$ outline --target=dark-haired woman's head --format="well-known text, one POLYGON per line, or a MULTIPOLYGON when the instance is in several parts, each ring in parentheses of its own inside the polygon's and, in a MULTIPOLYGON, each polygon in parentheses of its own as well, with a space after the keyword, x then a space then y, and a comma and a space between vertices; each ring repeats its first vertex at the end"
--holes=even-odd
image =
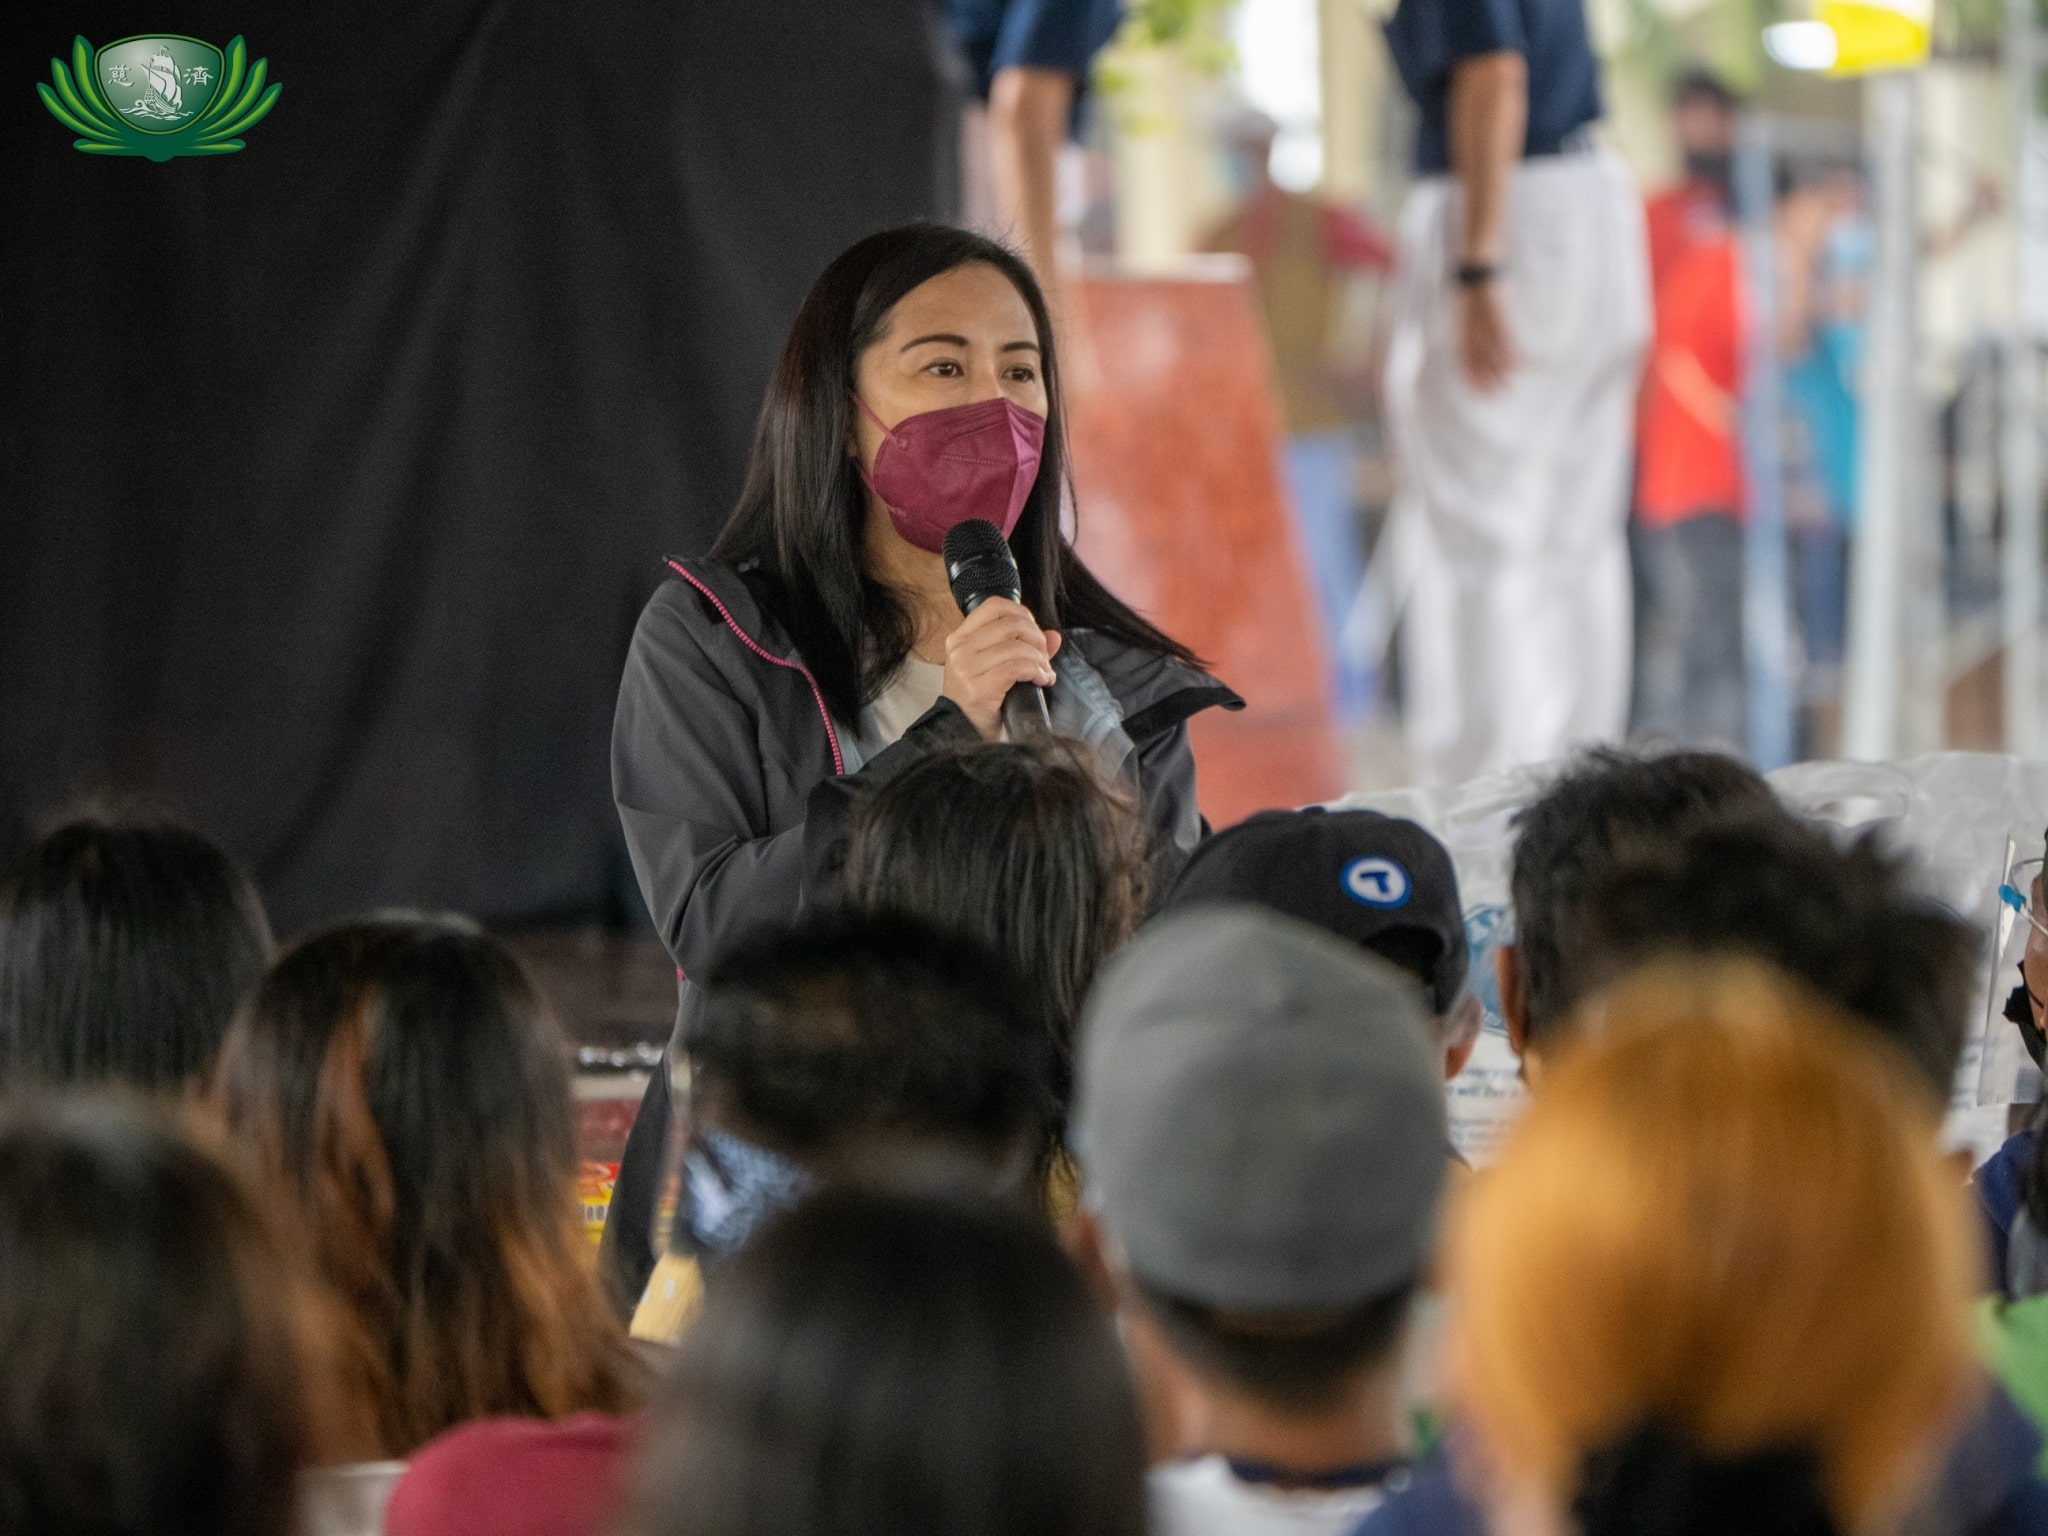
POLYGON ((964 932, 1004 958, 1054 1045, 1056 1093, 1062 1106, 1071 1087, 1074 1032, 1082 1000, 1100 965, 1128 938, 1143 915, 1147 878, 1144 825, 1133 808, 1095 773, 1080 747, 1044 738, 1028 744, 984 743, 931 755, 863 796, 852 811, 845 885, 851 901, 868 909, 894 909, 964 932))
POLYGON ((1165 654, 1193 658, 1109 594, 1078 560, 1060 529, 1061 488, 1068 481, 1064 414, 1054 334, 1043 295, 1027 264, 1005 246, 969 231, 936 224, 914 224, 868 236, 834 259, 813 285, 791 329, 765 399, 743 494, 713 553, 724 560, 755 565, 769 598, 839 718, 852 722, 916 640, 915 616, 904 594, 899 561, 918 556, 869 487, 885 428, 929 412, 1005 400, 1039 432, 1036 474, 1009 531, 1027 605, 1042 628, 1088 625, 1165 654))
POLYGON ((289 1254, 231 1171, 139 1105, 89 1101, 17 1102, 0 1112, 0 1531, 105 1536, 281 1536, 294 1528, 294 1474, 317 1455, 305 1369, 315 1346, 289 1254))
POLYGON ((929 1197, 836 1189, 820 1194, 774 1224, 717 1273, 647 1431, 629 1527, 638 1536, 852 1536, 915 1531, 924 1536, 1140 1536, 1145 1529, 1142 1444, 1133 1392, 1106 1320, 1048 1234, 1016 1214, 929 1197))
POLYGON ((459 919, 395 916, 352 922, 312 935, 288 949, 262 979, 232 1026, 223 1052, 216 1093, 230 1128, 253 1149, 302 1220, 310 1249, 352 1323, 354 1385, 374 1416, 385 1452, 401 1456, 449 1425, 495 1413, 557 1416, 585 1409, 618 1410, 631 1395, 625 1343, 587 1267, 575 1183, 578 1168, 565 1041, 515 958, 481 930, 459 919))
POLYGON ((210 1071, 234 1008, 270 958, 272 933, 253 883, 225 853, 195 831, 161 820, 82 817, 61 825, 26 848, 0 888, 0 1083, 119 1083, 140 1088, 175 1090, 196 1084, 210 1071))

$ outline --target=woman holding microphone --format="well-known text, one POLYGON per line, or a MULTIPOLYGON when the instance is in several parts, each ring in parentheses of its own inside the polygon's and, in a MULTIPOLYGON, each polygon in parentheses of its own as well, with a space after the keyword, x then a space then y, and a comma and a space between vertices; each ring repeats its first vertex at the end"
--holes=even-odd
MULTIPOLYGON (((677 562, 642 614, 625 668, 612 739, 614 795, 642 894, 682 975, 680 1016, 696 1006, 688 982, 732 936, 828 898, 843 854, 845 814, 855 796, 942 745, 1003 736, 1003 702, 1019 684, 1042 688, 1053 730, 1085 743, 1098 766, 1127 784, 1154 832, 1159 861, 1177 863, 1202 835, 1186 721, 1202 709, 1242 702, 1199 668, 1190 652, 1117 600, 1082 564, 1059 526, 1066 471, 1059 377, 1045 300, 1027 265, 998 244, 966 231, 922 223, 867 237, 834 260, 804 300, 768 389, 742 497, 708 559, 677 562), (1000 528, 1016 558, 1022 602, 990 597, 963 618, 939 551, 949 529, 976 518, 1000 528)), ((604 1268, 621 1305, 632 1305, 651 1266, 654 1199, 671 1112, 669 1074, 656 1073, 627 1146, 604 1240, 604 1268)))

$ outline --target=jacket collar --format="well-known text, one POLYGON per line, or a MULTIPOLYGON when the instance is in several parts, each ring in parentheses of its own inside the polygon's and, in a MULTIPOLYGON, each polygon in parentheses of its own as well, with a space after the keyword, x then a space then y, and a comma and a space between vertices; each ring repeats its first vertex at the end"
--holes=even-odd
POLYGON ((792 640, 763 605, 746 579, 745 569, 711 557, 684 558, 670 557, 665 566, 716 600, 728 618, 759 644, 786 659, 798 660, 792 640))
MULTIPOLYGON (((1066 632, 1067 639, 1080 653, 1121 710, 1123 728, 1139 741, 1213 706, 1238 711, 1246 704, 1234 691, 1203 670, 1092 629, 1078 628, 1066 632)), ((791 638, 761 603, 747 579, 747 568, 706 557, 668 562, 698 588, 714 598, 728 621, 776 659, 802 667, 791 638)))

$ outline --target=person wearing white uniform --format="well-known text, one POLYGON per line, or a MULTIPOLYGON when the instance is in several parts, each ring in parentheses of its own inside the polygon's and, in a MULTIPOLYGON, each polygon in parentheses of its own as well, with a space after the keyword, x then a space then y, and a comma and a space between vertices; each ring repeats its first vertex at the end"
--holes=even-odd
POLYGON ((1115 1289, 1119 1324, 1147 1410, 1153 1536, 1342 1536, 1408 1479, 1401 1387, 1410 1306, 1429 1266, 1448 1147, 1440 1067, 1415 979, 1349 941, 1260 907, 1215 902, 1168 914, 1145 928, 1103 972, 1087 1003, 1071 1138, 1084 1173, 1080 1245, 1115 1289))
POLYGON ((1578 744, 1619 737, 1625 730, 1632 664, 1626 502, 1634 398, 1651 324, 1641 200, 1618 160, 1592 143, 1588 127, 1601 115, 1597 72, 1580 0, 1403 0, 1385 28, 1392 56, 1419 109, 1415 184, 1403 214, 1394 325, 1386 367, 1386 406, 1404 478, 1405 691, 1415 768, 1425 782, 1452 782, 1518 763, 1558 758, 1578 744))

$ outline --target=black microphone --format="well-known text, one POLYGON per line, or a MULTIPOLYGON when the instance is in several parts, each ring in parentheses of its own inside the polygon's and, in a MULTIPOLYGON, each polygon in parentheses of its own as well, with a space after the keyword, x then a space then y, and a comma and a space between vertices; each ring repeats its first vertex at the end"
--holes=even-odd
MULTIPOLYGON (((969 519, 953 526, 944 537, 942 555, 951 591, 964 616, 970 615, 988 598, 998 596, 1022 603, 1021 579, 1013 553, 998 526, 984 519, 969 519)), ((1051 725, 1042 687, 1019 682, 1005 699, 1004 718, 1015 737, 1035 730, 1050 731, 1051 725)))

